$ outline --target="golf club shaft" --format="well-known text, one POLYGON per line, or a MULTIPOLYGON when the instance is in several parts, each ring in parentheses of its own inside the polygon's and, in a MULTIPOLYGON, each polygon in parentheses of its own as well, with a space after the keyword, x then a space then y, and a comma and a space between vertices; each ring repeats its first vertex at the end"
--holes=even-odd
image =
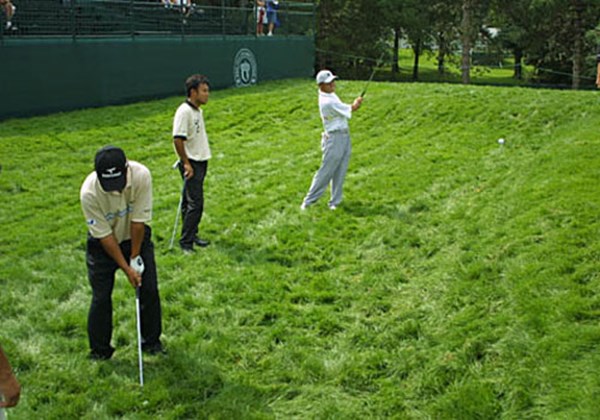
POLYGON ((379 64, 383 58, 385 53, 382 53, 382 54, 375 64, 375 66, 360 96, 360 97, 364 97, 364 96, 366 93, 367 89, 375 74, 378 69, 379 65, 379 64))
POLYGON ((142 345, 141 320, 140 295, 140 285, 136 289, 136 309, 137 327, 138 349, 139 373, 140 386, 144 386, 143 368, 142 345))
POLYGON ((183 200, 183 196, 185 193, 186 180, 184 178, 183 184, 176 215, 175 221, 171 238, 169 246, 170 251, 173 247, 174 240, 176 233, 177 228, 179 221, 179 219, 181 212, 183 200))

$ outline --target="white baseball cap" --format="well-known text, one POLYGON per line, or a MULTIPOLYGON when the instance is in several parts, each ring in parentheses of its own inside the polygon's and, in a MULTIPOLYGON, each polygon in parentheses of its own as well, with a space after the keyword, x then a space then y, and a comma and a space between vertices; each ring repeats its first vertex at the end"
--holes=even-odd
POLYGON ((329 83, 338 78, 338 77, 328 70, 320 70, 316 76, 316 81, 319 85, 323 83, 329 83))

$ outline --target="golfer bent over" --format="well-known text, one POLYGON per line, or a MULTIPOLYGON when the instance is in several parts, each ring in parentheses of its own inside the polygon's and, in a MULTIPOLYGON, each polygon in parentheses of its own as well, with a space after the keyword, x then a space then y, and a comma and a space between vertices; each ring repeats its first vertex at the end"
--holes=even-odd
POLYGON ((321 141, 321 145, 323 156, 321 166, 315 174, 308 192, 300 208, 304 210, 318 200, 325 191, 327 187, 331 182, 331 198, 328 204, 331 210, 335 210, 342 200, 343 192, 343 185, 348 166, 351 153, 351 145, 349 133, 348 119, 352 117, 352 112, 360 108, 362 101, 362 97, 356 98, 352 105, 342 103, 335 93, 335 81, 337 77, 330 70, 322 70, 317 74, 316 79, 319 89, 319 109, 324 128, 321 141))
POLYGON ((200 238, 198 232, 204 209, 204 191, 203 186, 211 153, 206 132, 201 105, 208 103, 209 93, 209 82, 205 75, 196 74, 189 77, 185 83, 187 95, 187 100, 179 106, 174 116, 173 129, 174 148, 179 159, 178 167, 185 183, 181 210, 183 223, 181 237, 179 243, 184 253, 192 253, 194 245, 205 247, 209 245, 209 241, 200 238))
POLYGON ((158 288, 153 244, 151 240, 151 228, 145 224, 151 220, 152 212, 152 183, 150 171, 143 165, 137 162, 127 160, 122 149, 108 145, 98 151, 95 158, 95 171, 88 175, 81 188, 80 196, 82 209, 88 225, 88 235, 86 256, 89 280, 92 288, 92 300, 88 318, 88 333, 91 350, 90 356, 94 359, 109 359, 115 350, 110 344, 112 333, 112 295, 116 269, 122 269, 132 286, 140 289, 142 346, 143 351, 154 354, 163 351, 160 339, 161 331, 161 308, 158 288))

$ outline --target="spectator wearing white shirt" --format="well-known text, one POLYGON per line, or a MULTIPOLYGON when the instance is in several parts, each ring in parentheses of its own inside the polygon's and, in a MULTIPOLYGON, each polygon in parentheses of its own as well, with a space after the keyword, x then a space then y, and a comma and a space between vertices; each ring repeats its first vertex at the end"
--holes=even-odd
POLYGON ((264 24, 268 23, 265 6, 265 1, 263 0, 257 0, 256 2, 257 14, 257 23, 256 36, 260 36, 264 35, 264 24))
POLYGON ((319 109, 324 128, 321 141, 322 155, 322 164, 314 176, 308 192, 300 208, 304 210, 317 201, 323 194, 330 183, 331 185, 331 197, 328 205, 331 210, 335 210, 342 200, 343 194, 343 185, 351 154, 351 145, 348 121, 351 117, 353 112, 360 108, 362 101, 362 97, 357 97, 351 105, 343 103, 335 93, 335 81, 338 77, 328 70, 321 70, 316 77, 316 81, 319 86, 319 109))

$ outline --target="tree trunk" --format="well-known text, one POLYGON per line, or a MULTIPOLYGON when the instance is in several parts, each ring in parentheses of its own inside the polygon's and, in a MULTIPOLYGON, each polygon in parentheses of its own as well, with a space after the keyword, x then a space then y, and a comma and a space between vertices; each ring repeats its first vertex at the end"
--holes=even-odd
POLYGON ((513 78, 517 79, 518 80, 522 80, 522 66, 523 52, 522 48, 516 46, 513 52, 514 54, 514 71, 513 78))
POLYGON ((462 84, 470 84, 470 66, 471 60, 470 58, 472 46, 472 9, 470 0, 463 0, 462 11, 461 33, 462 49, 462 64, 461 68, 462 74, 462 84))
POLYGON ((443 32, 440 32, 438 36, 438 53, 437 57, 438 75, 443 76, 445 72, 445 63, 446 47, 445 43, 446 43, 445 37, 443 32))
POLYGON ((413 69, 413 73, 412 77, 413 81, 417 81, 419 76, 419 60, 421 49, 421 40, 422 39, 418 38, 413 45, 414 59, 413 69))
POLYGON ((581 0, 572 0, 572 5, 574 12, 574 18, 573 25, 574 29, 573 50, 572 75, 572 89, 579 89, 583 64, 583 40, 584 34, 582 22, 582 14, 585 6, 581 0))
POLYGON ((396 28, 394 30, 394 45, 393 49, 392 70, 392 78, 393 80, 397 80, 398 75, 399 71, 399 45, 400 33, 400 29, 396 28))

